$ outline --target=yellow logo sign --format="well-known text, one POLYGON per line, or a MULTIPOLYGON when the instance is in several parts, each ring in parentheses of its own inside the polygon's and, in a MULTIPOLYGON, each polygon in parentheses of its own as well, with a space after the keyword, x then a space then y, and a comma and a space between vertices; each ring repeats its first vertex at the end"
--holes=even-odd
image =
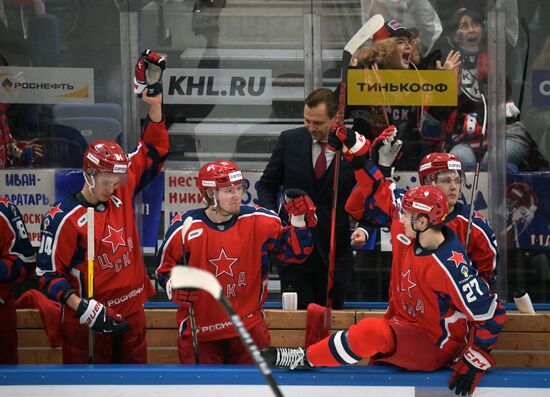
POLYGON ((457 72, 444 70, 379 70, 353 69, 348 71, 347 105, 358 105, 431 106, 457 106, 457 72))

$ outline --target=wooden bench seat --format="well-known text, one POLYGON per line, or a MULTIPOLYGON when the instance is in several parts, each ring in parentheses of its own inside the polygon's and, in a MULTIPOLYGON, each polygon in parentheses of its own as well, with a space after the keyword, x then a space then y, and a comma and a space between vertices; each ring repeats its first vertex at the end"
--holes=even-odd
MULTIPOLYGON (((537 368, 550 367, 550 314, 546 313, 533 315, 520 314, 516 312, 509 312, 503 331, 492 353, 499 367, 522 367, 537 368)), ((49 348, 48 342, 40 315, 36 309, 18 309, 19 360, 21 364, 60 364, 62 360, 60 348, 54 349, 49 348)), ((178 357, 176 343, 177 333, 174 309, 146 309, 147 326, 148 358, 150 364, 178 364, 178 357)), ((306 317, 304 311, 266 310, 266 317, 272 340, 273 346, 299 347, 304 345, 306 317)), ((334 332, 344 329, 366 317, 382 317, 383 311, 344 310, 332 312, 332 328, 334 332)), ((366 359, 359 364, 366 365, 366 359)))

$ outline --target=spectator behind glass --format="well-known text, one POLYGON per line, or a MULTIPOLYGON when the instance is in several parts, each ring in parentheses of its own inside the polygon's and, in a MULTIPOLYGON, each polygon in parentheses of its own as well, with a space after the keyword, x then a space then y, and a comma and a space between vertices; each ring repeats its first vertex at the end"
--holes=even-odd
MULTIPOLYGON (((12 137, 9 122, 6 113, 9 105, 5 103, 0 103, 0 168, 15 167, 31 167, 34 160, 41 158, 43 154, 43 149, 41 145, 37 143, 35 139, 28 141, 17 141, 12 137)), ((7 60, 0 54, 0 66, 8 66, 7 60)))
MULTIPOLYGON (((347 107, 354 120, 353 129, 373 141, 388 125, 395 125, 398 130, 398 134, 408 154, 395 163, 396 170, 416 170, 424 152, 442 151, 442 138, 440 133, 433 138, 420 133, 428 116, 436 125, 441 118, 439 107, 426 108, 418 106, 387 105, 389 106, 361 106, 347 107)), ((394 20, 388 21, 373 37, 373 44, 359 49, 351 65, 361 65, 366 69, 376 70, 381 69, 415 70, 420 61, 419 43, 416 29, 407 29, 394 20)), ((443 65, 438 61, 432 68, 448 70, 456 70, 460 64, 460 53, 452 51, 448 55, 443 65)))
MULTIPOLYGON (((460 158, 465 169, 469 170, 474 168, 480 144, 484 111, 481 93, 486 95, 487 89, 488 58, 485 47, 484 24, 480 15, 475 11, 460 7, 454 14, 446 29, 455 49, 462 53, 462 67, 460 75, 460 90, 457 109, 443 122, 443 129, 447 136, 446 149, 460 158)), ((487 144, 487 139, 484 140, 482 154, 486 152, 487 144)), ((482 163, 486 165, 486 160, 482 163)))
MULTIPOLYGON (((531 78, 529 78, 524 83, 527 87, 524 99, 524 107, 521 109, 522 115, 521 119, 527 129, 537 143, 541 153, 547 158, 550 158, 550 106, 545 104, 546 97, 539 93, 532 92, 540 89, 537 87, 533 87, 531 78), (540 102, 531 103, 532 98, 538 98, 540 102), (526 108, 526 104, 531 105, 526 108)), ((533 62, 532 73, 538 70, 545 71, 550 70, 550 37, 545 37, 544 43, 540 52, 533 62)))
POLYGON ((361 12, 363 25, 371 16, 379 13, 383 15, 386 20, 394 19, 400 21, 406 26, 413 26, 417 27, 419 35, 421 52, 422 57, 429 53, 440 36, 442 32, 442 25, 439 17, 429 0, 403 0, 399 1, 391 0, 361 0, 361 12))

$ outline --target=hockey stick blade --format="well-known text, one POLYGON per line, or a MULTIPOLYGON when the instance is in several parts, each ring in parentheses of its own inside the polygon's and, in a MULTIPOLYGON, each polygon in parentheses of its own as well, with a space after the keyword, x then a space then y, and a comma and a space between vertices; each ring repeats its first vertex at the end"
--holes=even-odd
POLYGON ((222 288, 217 279, 210 273, 200 269, 189 266, 174 266, 171 271, 171 277, 170 277, 173 289, 196 289, 198 288, 206 291, 217 300, 220 300, 222 288))
POLYGON ((274 379, 268 366, 265 360, 261 355, 258 349, 243 323, 239 315, 236 313, 227 299, 222 293, 222 288, 216 277, 212 273, 196 268, 188 266, 174 266, 171 272, 172 288, 177 289, 186 288, 201 289, 207 292, 220 303, 231 319, 245 347, 256 364, 273 393, 277 397, 283 397, 282 393, 274 379))
POLYGON ((344 50, 352 55, 356 52, 358 48, 376 33, 384 24, 384 17, 380 14, 376 14, 369 19, 357 32, 348 42, 344 48, 344 50))

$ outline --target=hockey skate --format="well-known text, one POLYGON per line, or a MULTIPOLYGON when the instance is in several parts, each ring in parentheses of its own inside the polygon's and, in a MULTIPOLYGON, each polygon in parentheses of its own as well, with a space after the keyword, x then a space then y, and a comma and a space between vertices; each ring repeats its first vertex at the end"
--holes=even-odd
POLYGON ((280 348, 272 347, 263 349, 261 353, 266 362, 270 367, 277 368, 289 368, 290 370, 299 369, 313 369, 314 365, 310 364, 307 358, 305 349, 301 348, 280 348))

